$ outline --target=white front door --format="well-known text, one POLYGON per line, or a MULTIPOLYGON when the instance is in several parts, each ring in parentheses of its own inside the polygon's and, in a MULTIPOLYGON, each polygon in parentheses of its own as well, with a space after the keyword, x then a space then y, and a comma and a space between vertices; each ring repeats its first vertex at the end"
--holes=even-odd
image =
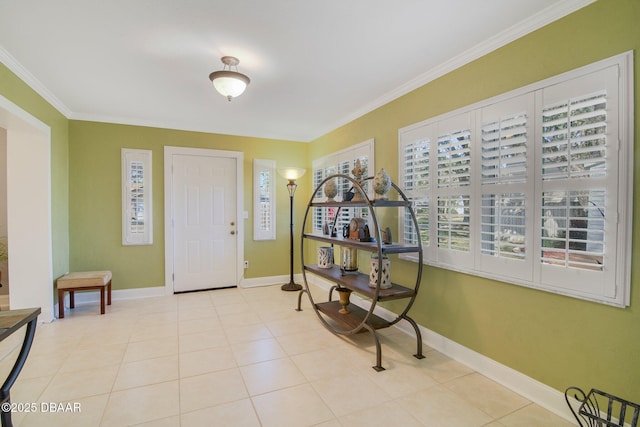
POLYGON ((238 234, 237 219, 237 158, 196 155, 173 154, 172 159, 173 243, 173 292, 179 292, 235 286, 238 282, 237 271, 238 260, 237 255, 238 234))

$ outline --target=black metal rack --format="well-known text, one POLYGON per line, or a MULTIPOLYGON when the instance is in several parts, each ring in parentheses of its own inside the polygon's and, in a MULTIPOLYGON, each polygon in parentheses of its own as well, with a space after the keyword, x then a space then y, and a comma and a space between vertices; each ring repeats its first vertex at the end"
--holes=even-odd
POLYGON ((591 389, 587 395, 583 390, 577 387, 571 386, 565 392, 565 399, 571 411, 581 427, 617 427, 626 426, 637 427, 640 415, 640 405, 623 399, 597 389, 591 389), (576 400, 573 405, 571 399, 576 400))
POLYGON ((381 345, 375 330, 389 327, 404 319, 413 327, 416 335, 416 358, 422 359, 422 340, 418 324, 407 314, 417 295, 421 280, 423 255, 417 219, 411 203, 400 189, 393 182, 391 186, 398 195, 398 200, 370 200, 361 184, 374 177, 363 178, 362 183, 347 175, 335 174, 326 178, 316 187, 307 206, 302 227, 301 247, 304 287, 299 293, 297 310, 301 311, 301 297, 306 292, 313 308, 324 326, 333 333, 341 335, 350 335, 369 330, 373 338, 376 348, 376 365, 372 367, 377 371, 384 370, 381 363, 381 345), (341 208, 368 207, 373 224, 372 241, 364 242, 352 239, 317 233, 305 233, 310 211, 315 207, 338 207, 332 228, 335 229, 341 208), (361 250, 378 255, 379 266, 376 287, 369 287, 369 276, 359 272, 346 274, 340 267, 334 264, 331 268, 321 268, 314 264, 306 264, 304 258, 304 244, 309 240, 361 250), (387 244, 382 243, 381 232, 375 212, 376 208, 408 208, 416 235, 416 244, 406 245, 394 242, 387 244), (417 254, 416 280, 414 284, 409 286, 402 284, 392 283, 390 289, 381 289, 381 265, 384 255, 410 253, 417 254), (341 201, 313 202, 317 194, 329 180, 338 178, 350 181, 354 191, 361 195, 358 201, 341 201), (341 302, 332 300, 333 290, 345 288, 367 298, 372 302, 367 310, 350 303, 348 313, 340 312, 341 302), (315 302, 309 290, 307 272, 336 283, 330 289, 327 302, 315 302), (386 320, 374 313, 376 303, 390 300, 406 300, 405 308, 392 320, 386 320))

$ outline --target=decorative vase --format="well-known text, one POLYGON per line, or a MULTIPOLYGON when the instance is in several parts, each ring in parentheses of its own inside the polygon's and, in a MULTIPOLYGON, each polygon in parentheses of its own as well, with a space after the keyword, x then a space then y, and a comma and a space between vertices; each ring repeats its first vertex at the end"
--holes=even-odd
POLYGON ((339 302, 342 307, 338 312, 342 314, 348 314, 349 312, 348 308, 351 291, 351 290, 347 288, 337 287, 336 290, 338 292, 339 296, 339 302))
POLYGON ((343 271, 358 271, 358 260, 357 249, 348 247, 341 246, 341 267, 343 271))
POLYGON ((334 179, 330 179, 324 186, 324 194, 328 197, 327 201, 329 202, 333 202, 334 201, 334 197, 337 195, 338 191, 337 186, 334 179))
POLYGON ((329 246, 323 246, 318 248, 318 268, 328 269, 332 267, 334 261, 333 252, 333 248, 329 246))
POLYGON ((373 182, 373 189, 376 195, 375 198, 381 200, 387 200, 386 194, 389 190, 391 186, 391 181, 390 177, 383 167, 374 177, 373 182))
POLYGON ((379 263, 378 255, 371 255, 370 268, 369 286, 373 288, 377 286, 378 275, 380 275, 380 289, 388 289, 392 287, 390 276, 390 261, 388 257, 383 255, 382 261, 383 262, 379 263))

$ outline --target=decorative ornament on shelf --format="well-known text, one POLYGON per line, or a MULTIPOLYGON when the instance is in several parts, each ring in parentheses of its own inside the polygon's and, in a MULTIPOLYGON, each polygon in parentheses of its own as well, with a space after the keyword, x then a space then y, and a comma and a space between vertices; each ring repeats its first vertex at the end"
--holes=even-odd
POLYGON ((373 182, 373 189, 376 195, 375 198, 381 200, 388 200, 386 194, 391 187, 391 181, 390 177, 383 167, 374 177, 373 182))
POLYGON ((350 289, 341 287, 337 287, 336 290, 338 292, 339 296, 339 302, 342 308, 338 311, 341 314, 348 314, 349 312, 348 308, 347 308, 350 302, 350 295, 352 291, 350 289))
POLYGON ((325 184, 324 189, 324 193, 327 197, 327 202, 333 202, 336 195, 337 195, 338 191, 337 186, 334 179, 331 179, 325 184))
POLYGON ((382 263, 379 263, 378 255, 375 254, 371 256, 370 267, 370 275, 369 286, 373 288, 377 287, 378 274, 380 274, 380 289, 388 289, 392 287, 392 284, 390 280, 390 261, 388 257, 383 255, 382 259, 382 263))
POLYGON ((351 202, 354 196, 354 192, 355 191, 351 190, 343 193, 343 201, 345 202, 351 202))
POLYGON ((328 269, 332 267, 334 262, 333 257, 333 247, 329 246, 322 246, 318 248, 318 268, 328 269))
MULTIPOLYGON (((356 182, 359 186, 362 186, 362 179, 364 172, 365 174, 365 169, 363 168, 359 159, 357 159, 354 167, 351 172, 353 175, 356 182)), ((363 201, 364 199, 363 195, 358 189, 354 188, 354 193, 353 201, 363 201)))
POLYGON ((344 246, 341 246, 341 269, 343 273, 357 271, 358 269, 358 258, 357 249, 344 246))
POLYGON ((392 240, 393 240, 391 229, 388 227, 386 227, 382 232, 382 243, 385 244, 392 244, 392 240))

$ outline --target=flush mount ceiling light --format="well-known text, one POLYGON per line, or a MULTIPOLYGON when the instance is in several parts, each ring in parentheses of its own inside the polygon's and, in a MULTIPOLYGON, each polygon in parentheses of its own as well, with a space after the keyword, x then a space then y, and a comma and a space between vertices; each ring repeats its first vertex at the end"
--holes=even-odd
POLYGON ((225 56, 220 59, 224 65, 223 70, 212 72, 209 77, 217 91, 231 101, 231 99, 241 95, 243 93, 250 81, 249 77, 237 71, 238 59, 230 56, 225 56), (236 71, 232 71, 230 67, 235 67, 236 71))

